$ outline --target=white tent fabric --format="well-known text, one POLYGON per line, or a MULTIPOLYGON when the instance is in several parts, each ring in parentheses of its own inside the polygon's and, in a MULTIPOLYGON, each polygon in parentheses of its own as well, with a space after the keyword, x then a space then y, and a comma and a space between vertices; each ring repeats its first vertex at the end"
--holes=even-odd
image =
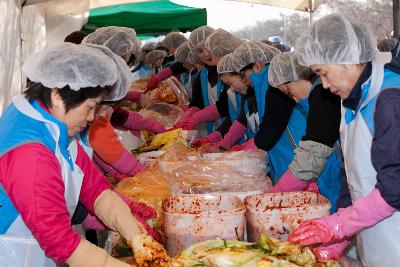
POLYGON ((320 5, 327 1, 325 0, 274 0, 232 0, 230 1, 246 2, 250 3, 259 4, 270 5, 275 6, 302 11, 311 12, 309 11, 314 11, 320 5), (310 3, 312 3, 312 8, 310 7, 310 3))
POLYGON ((21 71, 21 67, 24 61, 30 54, 43 49, 46 45, 50 45, 62 42, 66 35, 73 31, 78 30, 86 23, 89 6, 89 0, 71 1, 72 0, 42 1, 30 2, 22 8, 22 0, 0 0, 0 59, 1 63, 0 72, 1 87, 0 92, 0 115, 10 102, 12 97, 21 93, 25 85, 26 80, 21 71))

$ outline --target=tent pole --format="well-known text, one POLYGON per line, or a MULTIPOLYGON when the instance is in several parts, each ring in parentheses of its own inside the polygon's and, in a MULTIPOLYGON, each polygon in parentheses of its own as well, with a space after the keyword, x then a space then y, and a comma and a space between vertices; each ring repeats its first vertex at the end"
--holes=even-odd
POLYGON ((309 8, 308 7, 309 15, 309 26, 310 28, 313 21, 313 15, 314 9, 313 0, 309 0, 308 6, 309 8))
POLYGON ((399 37, 400 23, 400 14, 399 10, 400 6, 399 4, 399 0, 393 0, 393 37, 397 38, 399 37))

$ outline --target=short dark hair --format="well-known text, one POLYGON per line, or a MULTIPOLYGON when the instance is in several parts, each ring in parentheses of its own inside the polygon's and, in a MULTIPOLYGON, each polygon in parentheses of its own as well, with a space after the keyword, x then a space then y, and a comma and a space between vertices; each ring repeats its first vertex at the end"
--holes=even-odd
POLYGON ((77 44, 81 44, 82 41, 86 35, 83 31, 74 31, 65 37, 64 42, 68 42, 77 44))
MULTIPOLYGON (((78 106, 88 99, 91 98, 95 98, 102 95, 107 95, 113 90, 113 86, 111 86, 99 87, 101 86, 93 87, 82 88, 78 91, 73 90, 68 86, 58 89, 58 92, 62 100, 63 100, 66 112, 78 106)), ((39 101, 48 108, 52 107, 51 98, 51 91, 57 89, 52 89, 44 86, 40 83, 36 83, 32 82, 24 93, 27 99, 31 102, 35 100, 39 101)))

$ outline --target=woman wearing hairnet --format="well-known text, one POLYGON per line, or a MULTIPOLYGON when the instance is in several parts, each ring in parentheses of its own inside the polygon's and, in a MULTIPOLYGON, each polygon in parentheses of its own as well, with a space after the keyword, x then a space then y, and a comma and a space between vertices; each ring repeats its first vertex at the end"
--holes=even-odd
MULTIPOLYGON (((208 105, 204 108, 194 114, 183 123, 181 125, 182 128, 187 129, 191 129, 200 123, 205 122, 209 122, 209 127, 212 122, 217 121, 216 123, 220 125, 220 119, 229 115, 229 102, 232 101, 228 95, 230 94, 234 95, 234 93, 222 82, 217 75, 218 83, 222 85, 223 90, 218 94, 217 101, 213 104, 208 105)), ((242 42, 242 41, 223 29, 218 29, 208 36, 205 42, 204 49, 209 57, 209 64, 215 68, 216 73, 216 66, 220 58, 229 53, 233 52, 242 42)), ((212 129, 210 126, 208 129, 209 135, 203 138, 204 139, 215 142, 223 137, 227 132, 231 126, 232 122, 228 119, 226 119, 221 126, 214 132, 209 133, 212 129)), ((216 93, 213 90, 209 91, 210 87, 206 87, 205 76, 204 72, 199 74, 202 87, 202 92, 203 100, 213 95, 210 93, 216 93)), ((235 125, 232 132, 234 131, 239 132, 237 134, 242 135, 241 130, 235 125)), ((233 103, 236 109, 236 112, 240 112, 240 104, 233 103)))
POLYGON ((222 148, 226 149, 237 143, 246 134, 246 138, 253 138, 258 130, 258 126, 260 122, 258 110, 264 110, 265 97, 268 87, 268 68, 269 63, 275 55, 279 53, 275 48, 258 42, 250 42, 246 43, 242 43, 234 52, 223 57, 219 61, 217 69, 222 79, 236 94, 232 96, 236 101, 231 101, 231 94, 228 102, 230 119, 233 123, 229 130, 222 139, 212 143, 210 151, 222 148), (237 72, 244 71, 246 67, 251 68, 253 64, 257 66, 257 70, 250 80, 244 79, 237 72), (234 103, 242 108, 239 110, 235 107, 234 103))
POLYGON ((129 241, 133 241, 138 234, 146 232, 144 226, 131 214, 131 210, 111 188, 111 186, 93 164, 78 140, 78 136, 94 118, 96 108, 102 100, 119 100, 125 95, 130 83, 128 68, 120 69, 116 64, 125 64, 119 57, 113 58, 97 49, 90 47, 68 43, 64 43, 46 49, 29 57, 23 67, 23 72, 33 82, 23 95, 15 97, 0 119, 1 138, 0 147, 0 215, 0 265, 17 267, 36 266, 56 266, 55 262, 68 264, 72 267, 85 266, 130 266, 110 256, 102 249, 84 240, 72 229, 71 218, 78 201, 110 228, 117 231, 129 241))
MULTIPOLYGON (((112 125, 136 132, 142 129, 157 133, 165 131, 165 129, 160 123, 143 117, 137 113, 127 111, 116 107, 116 109, 109 118, 109 114, 98 116, 89 128, 89 141, 95 152, 94 159, 101 169, 110 174, 113 178, 121 179, 129 176, 133 176, 145 169, 134 156, 130 151, 126 150, 118 138, 112 125)), ((134 30, 130 28, 110 26, 98 29, 94 32, 88 35, 83 41, 84 44, 94 44, 101 45, 108 48, 114 53, 122 58, 128 63, 139 54, 140 46, 140 42, 137 38, 134 30)))
POLYGON ((163 65, 162 63, 164 59, 167 55, 167 52, 161 50, 155 49, 148 53, 144 59, 144 63, 148 66, 149 69, 152 69, 155 74, 157 74, 163 69, 163 65))
MULTIPOLYGON (((330 216, 306 222, 290 235, 289 240, 307 245, 312 244, 334 245, 357 234, 357 249, 359 257, 366 266, 397 266, 400 261, 400 240, 398 236, 400 219, 398 212, 400 195, 398 188, 399 180, 399 166, 400 146, 399 125, 400 77, 391 64, 391 54, 376 51, 376 40, 364 23, 356 22, 339 14, 332 14, 317 21, 297 41, 295 48, 300 63, 311 67, 314 72, 320 75, 324 87, 342 98, 342 116, 340 128, 340 136, 344 157, 345 169, 353 204, 330 216)), ((333 256, 339 257, 340 253, 333 256)))
POLYGON ((170 77, 173 76, 179 77, 182 83, 187 90, 187 91, 191 98, 192 92, 192 82, 197 76, 198 72, 194 65, 189 62, 189 54, 190 50, 187 40, 177 48, 175 52, 175 63, 168 67, 164 69, 156 75, 149 79, 147 85, 147 89, 151 90, 156 88, 161 81, 165 80, 170 77))
MULTIPOLYGON (((280 177, 278 182, 269 193, 284 192, 303 191, 312 181, 317 180, 319 192, 327 198, 332 204, 332 211, 336 211, 336 204, 341 187, 340 180, 340 148, 337 142, 339 138, 340 112, 340 98, 322 87, 321 81, 317 75, 313 74, 311 69, 300 65, 294 52, 280 54, 273 58, 270 65, 269 72, 269 81, 272 86, 279 89, 297 102, 308 101, 309 110, 307 116, 307 124, 305 134, 296 145, 294 152, 294 157, 284 174, 280 177)), ((268 154, 272 165, 275 160, 273 153, 268 154)))
MULTIPOLYGON (((199 74, 192 84, 192 98, 190 102, 189 107, 179 122, 174 126, 179 129, 193 114, 211 103, 215 103, 223 88, 222 82, 218 81, 218 76, 216 73, 216 69, 211 64, 211 59, 209 53, 205 48, 205 42, 207 37, 212 34, 215 30, 208 26, 201 26, 193 31, 189 37, 188 43, 190 52, 192 53, 192 58, 195 58, 199 60, 202 66, 199 74), (203 95, 207 96, 204 100, 203 95), (209 92, 211 97, 208 97, 209 92)), ((210 122, 207 126, 208 131, 211 132, 215 126, 210 122)))
POLYGON ((163 62, 163 70, 158 73, 150 78, 147 82, 147 89, 151 90, 157 87, 158 83, 172 76, 179 75, 182 73, 186 72, 186 71, 181 64, 176 64, 176 55, 175 55, 177 48, 188 41, 185 36, 179 32, 170 32, 165 36, 164 40, 162 40, 160 44, 164 47, 168 49, 169 56, 174 58, 169 58, 168 62, 163 62))

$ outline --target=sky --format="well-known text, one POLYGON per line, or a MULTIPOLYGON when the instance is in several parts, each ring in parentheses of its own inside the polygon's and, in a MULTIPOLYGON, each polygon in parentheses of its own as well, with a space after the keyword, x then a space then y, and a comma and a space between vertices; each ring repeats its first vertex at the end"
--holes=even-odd
POLYGON ((222 28, 231 32, 239 30, 246 26, 254 25, 258 21, 262 21, 279 16, 279 13, 288 14, 295 12, 295 11, 283 8, 264 5, 222 0, 171 0, 175 3, 187 6, 207 8, 207 15, 208 25, 214 28, 222 28))

